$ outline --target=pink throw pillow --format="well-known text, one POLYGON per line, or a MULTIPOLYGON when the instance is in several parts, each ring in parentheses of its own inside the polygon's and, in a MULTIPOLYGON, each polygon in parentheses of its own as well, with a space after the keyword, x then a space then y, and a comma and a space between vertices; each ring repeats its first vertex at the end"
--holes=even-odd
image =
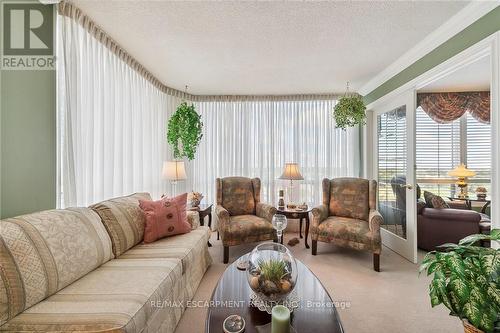
POLYGON ((187 233, 191 231, 191 225, 188 223, 186 211, 187 193, 171 198, 165 197, 157 201, 153 201, 139 200, 139 206, 144 212, 146 219, 144 238, 144 243, 150 243, 167 236, 171 236, 179 234, 187 233))

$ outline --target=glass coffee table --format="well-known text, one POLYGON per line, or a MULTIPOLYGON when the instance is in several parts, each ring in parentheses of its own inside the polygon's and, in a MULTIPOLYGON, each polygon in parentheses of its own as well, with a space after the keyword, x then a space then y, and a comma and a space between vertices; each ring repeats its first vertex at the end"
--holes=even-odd
MULTIPOLYGON (((225 319, 229 316, 234 314, 242 316, 246 322, 245 333, 260 333, 259 328, 271 322, 271 315, 266 312, 261 311, 250 303, 251 290, 247 281, 247 272, 236 269, 238 259, 226 269, 213 292, 207 315, 205 333, 219 333, 223 331, 222 326, 225 319)), ((317 278, 303 263, 297 260, 298 277, 295 289, 300 303, 294 310, 291 316, 291 325, 296 332, 303 332, 340 333, 344 332, 336 307, 341 304, 334 302, 328 292, 317 278)))

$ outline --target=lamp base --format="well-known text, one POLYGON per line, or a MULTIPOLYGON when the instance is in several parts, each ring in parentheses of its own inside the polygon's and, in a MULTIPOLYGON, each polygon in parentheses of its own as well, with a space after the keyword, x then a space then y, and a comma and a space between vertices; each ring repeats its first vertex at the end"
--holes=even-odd
POLYGON ((463 199, 467 199, 468 197, 467 184, 464 184, 463 182, 458 184, 457 184, 460 189, 460 193, 458 194, 458 198, 463 199))

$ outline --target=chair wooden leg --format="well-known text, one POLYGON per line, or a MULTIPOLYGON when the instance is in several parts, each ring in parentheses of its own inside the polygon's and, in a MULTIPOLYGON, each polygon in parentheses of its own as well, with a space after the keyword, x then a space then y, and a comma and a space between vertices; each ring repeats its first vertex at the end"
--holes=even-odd
POLYGON ((312 240, 312 255, 316 255, 317 253, 317 240, 312 240))
POLYGON ((220 238, 220 235, 218 230, 217 232, 217 240, 221 239, 220 238))
POLYGON ((223 252, 224 250, 223 254, 224 252, 223 259, 223 263, 226 264, 228 263, 229 259, 229 246, 224 246, 224 248, 223 252))
POLYGON ((373 266, 375 271, 380 272, 380 254, 374 253, 373 256, 373 266))

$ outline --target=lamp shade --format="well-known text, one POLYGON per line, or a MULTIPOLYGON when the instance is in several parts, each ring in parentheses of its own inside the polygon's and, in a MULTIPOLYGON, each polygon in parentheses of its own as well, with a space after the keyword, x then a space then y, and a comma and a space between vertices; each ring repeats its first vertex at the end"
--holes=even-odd
POLYGON ((162 176, 163 178, 168 180, 175 181, 183 180, 187 179, 184 162, 182 161, 165 161, 163 165, 162 176))
POLYGON ((304 179, 299 170, 298 164, 296 163, 287 163, 286 162, 285 167, 283 174, 278 178, 280 179, 293 180, 302 180, 304 179))
POLYGON ((463 178, 468 177, 472 177, 476 175, 476 172, 473 171, 466 168, 467 167, 463 164, 461 164, 454 169, 448 172, 448 175, 454 177, 463 178))

